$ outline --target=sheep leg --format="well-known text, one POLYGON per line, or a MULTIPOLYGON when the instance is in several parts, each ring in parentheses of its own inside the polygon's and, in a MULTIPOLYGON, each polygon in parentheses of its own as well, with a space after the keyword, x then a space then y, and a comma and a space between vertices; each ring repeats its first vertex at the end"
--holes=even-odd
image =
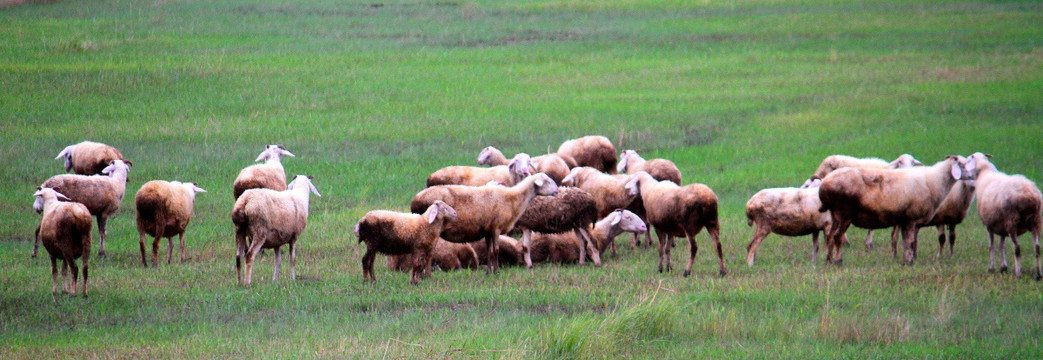
POLYGON ((38 253, 38 248, 41 242, 39 236, 40 227, 38 225, 35 231, 34 238, 34 244, 32 254, 31 253, 31 258, 36 258, 38 253))
POLYGON ((74 260, 71 256, 65 255, 65 261, 69 266, 71 270, 71 281, 70 294, 75 296, 77 285, 77 280, 79 276, 79 269, 75 262, 75 258, 74 260))
POLYGON ((281 266, 281 247, 275 247, 274 251, 275 255, 274 268, 273 278, 272 281, 277 281, 278 279, 279 269, 281 266))
POLYGON ((897 259, 897 250, 898 234, 898 230, 897 232, 898 227, 896 227, 892 230, 891 239, 891 249, 893 258, 897 259))
POLYGON ((1043 267, 1041 267, 1040 253, 1040 245, 1039 241, 1040 237, 1040 230, 1036 229, 1038 230, 1033 231, 1033 235, 1034 249, 1036 260, 1037 265, 1036 269, 1035 280, 1038 281, 1043 280, 1043 267))
POLYGON ((995 246, 994 235, 991 231, 987 231, 988 236, 989 240, 989 252, 990 258, 988 272, 995 272, 995 246))
POLYGON ((100 214, 96 216, 98 224, 100 239, 99 252, 99 256, 104 257, 106 256, 105 251, 106 230, 106 226, 107 220, 103 215, 100 214))
POLYGON ((771 230, 769 226, 765 226, 758 222, 755 226, 755 232, 750 242, 747 247, 748 251, 747 258, 747 262, 748 266, 753 266, 755 259, 757 247, 758 247, 765 237, 769 235, 771 230))
POLYGON ((64 293, 68 293, 69 291, 68 283, 69 281, 68 277, 69 273, 67 256, 62 258, 63 263, 61 271, 62 277, 62 289, 64 293))
POLYGON ((666 244, 665 234, 661 232, 657 232, 658 244, 659 266, 658 271, 662 274, 664 271, 664 247, 667 243, 666 244))
POLYGON ((938 238, 939 246, 937 256, 938 259, 941 259, 945 245, 946 237, 945 229, 945 225, 943 224, 941 225, 937 225, 936 228, 938 232, 938 238))
MULTIPOLYGON (((726 270, 723 258, 723 251, 721 243, 719 237, 719 225, 715 224, 715 225, 707 227, 707 231, 714 243, 715 249, 718 257, 719 263, 719 275, 723 277, 727 275, 727 270, 726 270)), ((693 248, 695 248, 693 239, 693 248)), ((693 258, 694 256, 694 250, 693 252, 693 258)))
POLYGON ((842 265, 842 258, 841 241, 846 238, 846 231, 851 224, 852 218, 841 215, 841 211, 831 211, 832 222, 832 226, 826 240, 827 250, 827 263, 832 263, 836 265, 842 265))
POLYGON ((667 243, 665 246, 665 255, 666 271, 668 272, 672 270, 671 255, 671 251, 675 244, 675 240, 674 236, 667 234, 667 243))
POLYGON ((611 241, 609 244, 609 248, 612 255, 615 256, 617 255, 616 247, 615 245, 615 241, 611 241))
POLYGON ((90 239, 89 234, 85 234, 82 243, 83 245, 82 254, 83 280, 83 296, 87 297, 88 294, 87 287, 89 261, 89 243, 90 239))
POLYGON ((1015 277, 1017 278, 1021 276, 1020 257, 1021 253, 1020 249, 1020 245, 1017 239, 1016 232, 1010 232, 1010 238, 1013 245, 1014 251, 1014 265, 1015 277))
POLYGON ((949 224, 948 226, 949 238, 949 257, 951 258, 954 254, 954 248, 956 237, 955 229, 956 225, 956 224, 949 224))
POLYGON ((864 242, 865 248, 868 250, 872 250, 873 248, 872 235, 873 231, 874 230, 870 229, 867 231, 867 235, 866 238, 864 242))
POLYGON ((682 276, 687 277, 690 275, 694 260, 698 250, 697 244, 695 241, 694 236, 699 232, 697 231, 690 233, 685 230, 685 236, 689 243, 690 247, 690 255, 688 263, 684 272, 682 276))
POLYGON ((158 267, 159 262, 158 261, 158 257, 159 247, 161 244, 162 237, 158 236, 154 238, 152 245, 152 262, 154 266, 154 267, 158 267))
POLYGON ((497 245, 498 232, 494 232, 493 236, 491 235, 486 237, 486 259, 488 265, 486 269, 488 274, 492 274, 494 272, 498 269, 498 262, 496 245, 497 245))
POLYGON ((1001 235, 999 241, 999 246, 998 250, 1000 253, 1001 259, 1001 263, 1000 272, 1006 272, 1008 268, 1007 258, 1005 251, 1005 236, 1001 235))
POLYGON ((362 258, 363 278, 364 282, 369 281, 375 281, 375 276, 373 273, 373 265, 376 254, 376 249, 369 245, 366 252, 362 258))
POLYGON ((579 246, 579 257, 577 261, 578 265, 584 265, 587 253, 586 252, 586 246, 585 246, 587 242, 583 235, 579 233, 579 229, 573 229, 579 246))
POLYGON ((295 267, 295 262, 296 257, 295 250, 295 243, 296 239, 295 239, 289 243, 290 268, 290 272, 291 280, 296 280, 295 267))
POLYGON ((257 256, 265 242, 264 236, 258 236, 255 234, 253 241, 247 249, 246 257, 244 285, 249 286, 252 281, 252 271, 257 256))
POLYGON ((235 236, 236 246, 235 266, 236 270, 237 278, 237 282, 241 285, 243 285, 242 270, 242 261, 245 254, 245 235, 237 231, 235 236))
POLYGON ((596 266, 600 266, 602 265, 599 251, 596 245, 592 235, 586 229, 581 227, 574 230, 577 234, 579 238, 585 242, 585 245, 581 244, 581 260, 584 258, 582 249, 585 246, 590 257, 596 266))
POLYGON ((905 247, 904 252, 903 260, 906 265, 913 265, 915 253, 915 244, 914 233, 916 229, 916 225, 910 223, 902 226, 903 238, 903 242, 905 247))
POLYGON ((172 256, 174 248, 173 238, 172 236, 168 236, 167 238, 168 242, 168 256, 167 263, 169 266, 172 262, 172 256))
POLYGON ((816 231, 812 233, 812 238, 813 246, 812 253, 813 267, 817 262, 817 257, 819 250, 819 231, 816 231))
POLYGON ((147 264, 145 246, 145 233, 139 231, 139 246, 141 257, 141 262, 144 268, 147 268, 147 264))
POLYGON ((179 262, 184 264, 185 260, 185 241, 184 239, 185 235, 183 232, 179 234, 180 250, 180 258, 179 262))
POLYGON ((58 293, 58 277, 57 258, 52 256, 51 256, 52 278, 52 293, 58 293))
MULTIPOLYGON (((532 269, 532 264, 530 248, 531 240, 531 229, 523 229, 523 239, 522 243, 524 255, 524 259, 525 265, 527 269, 532 269)), ((582 248, 581 251, 582 254, 582 248)), ((582 265, 582 259, 581 262, 582 265)))
POLYGON ((635 233, 634 232, 633 237, 632 248, 637 248, 641 243, 641 238, 640 240, 641 234, 635 233))

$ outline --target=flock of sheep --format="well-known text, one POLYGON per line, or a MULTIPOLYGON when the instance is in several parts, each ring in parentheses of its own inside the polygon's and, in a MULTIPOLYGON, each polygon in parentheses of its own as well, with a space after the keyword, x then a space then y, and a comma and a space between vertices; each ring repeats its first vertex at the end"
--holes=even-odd
MULTIPOLYGON (((368 248, 361 259, 364 280, 374 281, 373 262, 377 253, 388 255, 388 268, 411 272, 411 283, 417 283, 433 269, 483 268, 495 273, 501 264, 531 266, 539 262, 592 262, 599 267, 604 251, 615 253, 615 238, 624 232, 633 232, 633 246, 651 243, 651 229, 657 233, 660 272, 671 270, 670 252, 674 237, 685 237, 689 244, 689 259, 683 275, 689 276, 698 248, 694 237, 705 228, 714 244, 721 277, 727 274, 719 236, 718 201, 712 189, 702 184, 682 185, 681 173, 673 162, 663 159, 644 160, 635 150, 625 150, 617 157, 615 146, 604 136, 589 136, 564 142, 555 153, 534 157, 520 153, 509 159, 496 147, 483 148, 476 162, 490 167, 448 166, 429 175, 426 188, 414 196, 410 214, 384 210, 368 211, 355 226, 356 238, 368 248), (521 241, 509 236, 520 233, 521 241)), ((1000 235, 1001 271, 1006 271, 1005 238, 1010 237, 1015 249, 1014 274, 1021 276, 1019 235, 1032 232, 1036 257, 1035 279, 1043 278, 1040 261, 1041 195, 1036 185, 1023 176, 1002 174, 988 159, 992 156, 976 153, 968 157, 952 156, 927 167, 906 153, 893 162, 836 155, 827 157, 813 176, 800 188, 771 188, 756 193, 746 204, 748 223, 756 228, 748 247, 747 262, 752 267, 759 244, 770 233, 791 236, 813 235, 812 262, 817 261, 819 231, 825 234, 827 262, 840 264, 848 226, 871 229, 864 245, 872 247, 872 229, 892 228, 892 254, 897 257, 897 237, 903 237, 903 261, 911 264, 916 257, 918 228, 935 225, 939 231, 939 257, 944 250, 947 226, 950 256, 955 240, 955 225, 963 221, 973 200, 990 239, 990 271, 995 270, 995 235, 1000 235)), ((92 215, 97 220, 100 237, 99 255, 105 255, 106 220, 118 209, 124 194, 131 162, 112 146, 87 141, 67 147, 55 159, 65 159, 65 169, 76 173, 52 176, 37 189, 34 209, 42 214, 32 256, 41 242, 51 258, 53 291, 58 292, 57 260, 62 260, 63 291, 77 293, 78 268, 74 260, 82 257, 83 295, 87 295, 88 261, 91 244, 92 215)), ((233 183, 237 279, 241 285, 249 285, 256 256, 264 247, 275 250, 274 280, 278 278, 282 245, 289 245, 291 279, 295 277, 295 243, 307 225, 309 193, 321 196, 307 176, 297 175, 288 185, 280 157, 294 155, 280 145, 268 145, 255 161, 265 162, 244 168, 233 183)), ((153 236, 152 261, 156 267, 161 237, 168 238, 168 264, 172 261, 175 234, 179 237, 182 261, 184 257, 184 232, 193 214, 195 194, 206 191, 194 183, 156 181, 144 183, 135 198, 142 265, 147 267, 145 235, 153 236)))

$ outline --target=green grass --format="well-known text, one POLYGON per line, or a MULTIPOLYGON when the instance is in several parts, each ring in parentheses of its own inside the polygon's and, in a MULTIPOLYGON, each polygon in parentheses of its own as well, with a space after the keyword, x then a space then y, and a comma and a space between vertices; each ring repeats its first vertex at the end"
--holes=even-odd
MULTIPOLYGON (((29 4, 0 10, 0 242, 0 357, 131 357, 582 358, 742 357, 747 358, 1037 358, 1043 356, 1043 285, 1025 278, 987 273, 987 240, 974 210, 959 228, 955 257, 935 260, 935 230, 923 229, 918 264, 906 268, 890 257, 883 231, 877 234, 877 249, 847 248, 843 268, 810 263, 810 239, 770 236, 760 249, 757 266, 745 267, 745 247, 753 230, 746 226, 743 204, 759 188, 799 185, 829 153, 893 158, 904 152, 931 163, 949 154, 991 153, 1000 170, 1043 180, 1043 7, 1036 1, 786 0, 686 1, 669 0, 420 2, 276 1, 154 2, 99 0, 29 4), (359 217, 371 209, 404 210, 429 173, 445 165, 470 164, 483 146, 494 145, 508 152, 545 153, 567 139, 589 134, 605 134, 618 145, 676 161, 687 181, 708 184, 718 194, 728 277, 719 279, 708 238, 701 233, 693 277, 657 273, 655 250, 624 247, 601 268, 543 265, 531 271, 509 267, 490 277, 481 272, 436 273, 416 287, 377 260, 377 283, 361 283, 361 247, 350 230, 359 217), (109 224, 108 258, 91 258, 90 299, 51 295, 47 259, 29 259, 37 216, 30 209, 34 187, 62 169, 53 157, 66 145, 88 139, 115 145, 134 163, 123 208, 109 224), (312 174, 323 197, 312 199, 309 226, 299 244, 298 281, 271 282, 272 256, 261 256, 252 288, 235 286, 231 182, 268 143, 282 143, 298 156, 284 161, 288 174, 312 174), (199 195, 187 238, 189 260, 172 266, 140 269, 132 194, 151 179, 195 181, 210 192, 199 195)), ((1035 266, 1030 242, 1022 238, 1025 268, 1035 266)), ((687 244, 680 242, 672 257, 676 265, 687 260, 687 244)), ((848 235, 859 244, 865 231, 853 229, 848 235)))

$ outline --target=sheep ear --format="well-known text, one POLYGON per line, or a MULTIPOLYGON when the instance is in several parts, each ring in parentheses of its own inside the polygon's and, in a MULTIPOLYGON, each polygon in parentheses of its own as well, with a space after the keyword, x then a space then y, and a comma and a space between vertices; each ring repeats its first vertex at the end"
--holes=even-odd
POLYGON ((975 159, 972 157, 965 162, 964 167, 967 171, 969 173, 974 173, 976 169, 976 163, 975 159))
POLYGON ((622 215, 622 211, 618 210, 612 213, 613 218, 614 217, 611 222, 611 225, 614 226, 620 223, 623 217, 622 215))
POLYGON ((986 157, 991 159, 993 156, 990 154, 984 154, 986 157))
POLYGON ((199 187, 194 183, 193 184, 193 190, 198 193, 205 193, 208 192, 204 189, 199 187))
POLYGON ((573 182, 576 174, 577 172, 573 170, 565 177, 561 180, 561 183, 564 184, 568 182, 573 182))
POLYGON ((55 190, 56 197, 61 200, 70 201, 72 201, 72 199, 71 199, 65 195, 57 192, 55 190))
POLYGON ((423 215, 429 224, 434 222, 436 220, 438 213, 438 205, 434 204, 432 204, 425 212, 423 215))
POLYGON ((55 159, 60 159, 64 157, 67 157, 71 156, 71 151, 74 145, 70 145, 63 149, 58 155, 55 159))
POLYGON ((308 183, 311 191, 316 195, 316 196, 321 197, 321 195, 317 190, 315 186, 309 181, 308 183))
POLYGON ((537 177, 534 182, 537 187, 542 187, 544 184, 545 183, 542 177, 537 177))
POLYGON ((912 158, 912 163, 915 165, 921 166, 924 165, 922 162, 914 158, 913 160, 912 158))
POLYGON ((626 183, 625 188, 629 196, 634 196, 638 195, 639 191, 638 180, 640 179, 636 176, 632 176, 630 180, 626 183))
POLYGON ((133 166, 133 162, 129 160, 123 160, 124 163, 129 166, 133 166))
POLYGON ((291 157, 295 157, 295 155, 290 152, 286 150, 280 146, 280 154, 286 156, 291 157))
POLYGON ((259 162, 267 158, 268 156, 268 151, 267 149, 259 155, 255 160, 255 162, 259 162))
MULTIPOLYGON (((960 165, 958 161, 954 161, 951 167, 951 175, 954 179, 959 180, 962 178, 963 170, 960 165)), ((951 158, 955 159, 955 156, 951 158)))
POLYGON ((621 158, 617 166, 617 172, 622 173, 624 173, 627 167, 627 162, 628 156, 626 156, 627 152, 628 151, 624 151, 622 155, 620 156, 621 158))

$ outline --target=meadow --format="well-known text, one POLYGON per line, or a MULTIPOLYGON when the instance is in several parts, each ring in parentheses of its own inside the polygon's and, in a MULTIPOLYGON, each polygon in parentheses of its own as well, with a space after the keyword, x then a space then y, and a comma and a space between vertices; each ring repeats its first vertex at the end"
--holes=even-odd
MULTIPOLYGON (((767 237, 754 267, 745 266, 745 247, 753 232, 745 220, 744 204, 758 189, 800 185, 828 154, 894 158, 906 152, 929 164, 952 154, 990 153, 999 170, 1043 181, 1043 4, 1037 1, 816 0, 372 1, 175 1, 94 0, 35 2, 0 8, 0 330, 0 358, 211 358, 256 356, 286 358, 1043 358, 1043 283, 988 271, 988 241, 975 209, 958 229, 955 256, 936 258, 935 229, 922 229, 917 264, 904 267, 889 255, 886 230, 875 233, 877 248, 863 248, 864 230, 852 229, 843 267, 811 263, 810 238, 767 237), (446 165, 470 165, 484 146, 536 155, 556 150, 561 141, 589 134, 607 135, 617 147, 675 161, 687 182, 708 184, 719 197, 727 277, 718 277, 710 240, 703 232, 692 277, 657 272, 654 248, 629 248, 629 236, 619 237, 619 252, 600 268, 542 264, 530 270, 436 272, 417 286, 408 285, 408 274, 388 271, 378 256, 375 283, 362 283, 360 260, 364 248, 350 230, 372 208, 404 211, 428 174, 446 165), (134 162, 122 208, 109 223, 106 258, 91 257, 90 298, 52 295, 47 255, 30 259, 33 231, 40 218, 30 209, 35 186, 63 170, 55 157, 64 146, 88 139, 114 145, 134 162), (233 179, 268 144, 283 144, 298 157, 283 160, 288 175, 311 174, 322 198, 312 197, 309 224, 298 245, 297 280, 270 281, 274 257, 260 256, 251 288, 236 286, 231 218, 233 179), (152 179, 194 181, 210 192, 197 196, 185 262, 144 269, 140 265, 132 194, 152 179)), ((1034 267, 1031 242, 1022 237, 1022 266, 1034 267)), ((673 252, 674 265, 687 261, 687 244, 681 241, 673 252)))

